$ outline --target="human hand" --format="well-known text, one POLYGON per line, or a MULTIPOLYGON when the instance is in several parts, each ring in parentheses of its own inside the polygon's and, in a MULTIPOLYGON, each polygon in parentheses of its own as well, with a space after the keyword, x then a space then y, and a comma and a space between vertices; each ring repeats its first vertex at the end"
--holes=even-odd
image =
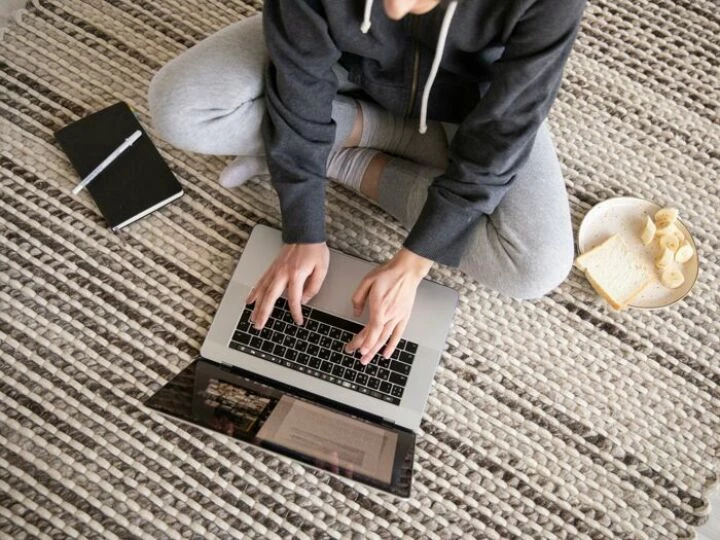
POLYGON ((370 272, 363 280, 353 295, 352 300, 356 317, 361 314, 366 304, 369 304, 369 322, 346 346, 346 351, 351 354, 358 350, 362 355, 360 362, 367 365, 383 345, 387 343, 381 355, 387 358, 391 356, 402 336, 410 316, 418 286, 431 267, 433 261, 415 254, 404 247, 389 261, 370 272))
POLYGON ((256 329, 261 330, 267 321, 277 300, 287 287, 288 293, 288 303, 290 311, 296 324, 303 324, 301 305, 306 303, 318 293, 327 273, 329 262, 329 249, 325 243, 316 243, 312 244, 285 244, 271 265, 265 272, 245 300, 247 304, 255 303, 250 319, 254 322, 256 329))

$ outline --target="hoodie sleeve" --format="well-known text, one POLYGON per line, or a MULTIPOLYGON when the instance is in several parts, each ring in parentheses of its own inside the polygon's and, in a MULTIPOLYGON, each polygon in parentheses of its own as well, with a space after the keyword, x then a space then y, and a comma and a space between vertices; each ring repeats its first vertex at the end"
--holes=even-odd
POLYGON ((458 265, 480 217, 492 213, 512 184, 518 169, 529 155, 538 128, 547 115, 560 85, 563 69, 576 35, 585 1, 539 0, 524 13, 505 42, 503 55, 492 67, 490 86, 473 111, 461 124, 451 144, 447 170, 435 179, 429 188, 426 203, 404 244, 406 248, 427 258, 453 266, 458 265))
POLYGON ((265 95, 266 111, 262 124, 262 132, 272 184, 279 195, 283 227, 283 242, 288 243, 315 243, 325 241, 325 199, 326 161, 335 138, 335 123, 331 120, 332 102, 337 92, 338 81, 331 67, 340 59, 340 53, 330 36, 321 3, 315 0, 265 0, 263 12, 263 26, 269 58, 265 73, 265 95))

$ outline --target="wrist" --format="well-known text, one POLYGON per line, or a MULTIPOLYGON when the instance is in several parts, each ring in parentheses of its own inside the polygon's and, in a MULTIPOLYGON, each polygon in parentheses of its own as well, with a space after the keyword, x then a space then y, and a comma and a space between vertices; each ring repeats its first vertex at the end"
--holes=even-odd
POLYGON ((393 262, 399 266, 404 270, 412 274, 420 279, 424 278, 428 273, 432 266, 434 261, 431 260, 416 254, 406 248, 402 248, 393 258, 393 262))

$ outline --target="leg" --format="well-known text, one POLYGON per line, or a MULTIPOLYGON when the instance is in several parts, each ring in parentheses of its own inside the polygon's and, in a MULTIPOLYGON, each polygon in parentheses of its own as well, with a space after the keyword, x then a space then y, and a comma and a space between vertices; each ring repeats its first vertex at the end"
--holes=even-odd
POLYGON ((258 155, 263 153, 260 125, 264 112, 262 71, 267 58, 262 29, 261 15, 256 15, 233 24, 210 36, 168 63, 154 77, 150 85, 148 98, 153 125, 163 139, 182 149, 195 152, 220 155, 258 155))
MULTIPOLYGON (((539 130, 529 159, 518 172, 514 185, 492 215, 483 217, 476 229, 469 247, 460 265, 460 269, 483 284, 508 296, 524 299, 540 297, 561 283, 569 273, 574 255, 573 240, 568 200, 560 168, 547 125, 543 124, 539 130)), ((402 160, 390 159, 380 174, 379 183, 379 205, 398 219, 408 228, 412 227, 424 204, 430 182, 441 170, 424 167, 402 160)))

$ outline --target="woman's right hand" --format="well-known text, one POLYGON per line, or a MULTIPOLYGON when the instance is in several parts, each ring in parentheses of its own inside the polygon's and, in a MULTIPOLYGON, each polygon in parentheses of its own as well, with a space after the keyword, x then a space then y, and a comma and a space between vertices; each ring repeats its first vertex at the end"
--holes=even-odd
POLYGON ((265 325, 277 300, 286 289, 290 311, 296 324, 303 324, 301 305, 306 303, 318 293, 327 273, 329 262, 329 250, 325 242, 310 244, 285 244, 276 258, 257 283, 246 299, 247 304, 255 303, 251 318, 257 329, 262 329, 265 325))

